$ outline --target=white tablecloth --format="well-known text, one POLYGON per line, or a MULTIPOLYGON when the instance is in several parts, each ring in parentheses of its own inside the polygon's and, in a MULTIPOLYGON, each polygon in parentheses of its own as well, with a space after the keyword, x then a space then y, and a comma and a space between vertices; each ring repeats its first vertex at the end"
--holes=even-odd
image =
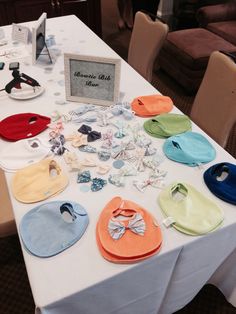
MULTIPOLYGON (((183 234, 172 228, 165 228, 162 224, 163 216, 157 202, 159 190, 150 187, 142 194, 131 185, 132 179, 127 179, 126 188, 118 188, 110 184, 101 191, 84 193, 79 190, 75 173, 69 173, 62 157, 56 157, 70 178, 70 184, 62 193, 42 203, 52 200, 74 200, 83 205, 88 211, 90 223, 82 239, 70 248, 56 256, 44 260, 31 255, 22 247, 26 266, 36 306, 36 313, 49 314, 101 314, 147 314, 158 313, 169 314, 183 307, 195 296, 205 283, 210 282, 220 288, 230 302, 236 306, 236 207, 226 203, 212 195, 203 182, 203 172, 210 166, 218 162, 226 161, 235 163, 235 159, 220 147, 210 138, 217 152, 216 159, 201 169, 178 164, 165 158, 161 166, 168 171, 166 184, 179 180, 192 184, 200 191, 215 201, 224 210, 225 219, 221 228, 213 233, 199 237, 193 237, 183 234), (98 217, 105 204, 116 195, 135 201, 150 211, 161 225, 163 236, 163 245, 161 251, 150 259, 131 265, 120 265, 111 263, 103 259, 98 250, 95 237, 95 229, 98 217)), ((12 114, 24 112, 36 112, 40 114, 49 115, 54 110, 65 112, 78 107, 78 103, 68 102, 64 105, 57 105, 55 101, 65 100, 63 53, 66 52, 107 57, 119 57, 111 49, 73 15, 47 20, 47 35, 55 35, 56 45, 49 47, 55 62, 53 66, 40 62, 32 67, 30 56, 22 58, 20 70, 38 80, 47 89, 42 96, 28 101, 19 101, 11 99, 3 91, 0 96, 0 118, 2 119, 12 114)), ((120 99, 130 101, 136 96, 157 93, 155 89, 141 77, 126 63, 122 60, 120 92, 120 99)), ((21 204, 11 195, 17 226, 25 213, 35 206, 32 204, 21 204)), ((7 70, 8 63, 0 75, 0 88, 11 79, 11 73, 7 70)), ((152 139, 159 153, 162 152, 163 139, 152 139)), ((68 134, 79 127, 67 123, 64 134, 68 134)), ((0 149, 10 144, 0 139, 0 149)), ((10 27, 5 27, 6 37, 10 39, 10 27)), ((48 140, 48 130, 39 135, 48 140)), ((7 173, 7 179, 10 187, 12 174, 7 173)), ((0 61, 9 62, 6 58, 0 56, 0 61)), ((193 130, 202 132, 194 124, 193 130)), ((172 112, 179 112, 176 108, 172 112)), ((136 118, 140 122, 144 119, 136 118)), ((30 53, 30 44, 27 48, 30 53)))

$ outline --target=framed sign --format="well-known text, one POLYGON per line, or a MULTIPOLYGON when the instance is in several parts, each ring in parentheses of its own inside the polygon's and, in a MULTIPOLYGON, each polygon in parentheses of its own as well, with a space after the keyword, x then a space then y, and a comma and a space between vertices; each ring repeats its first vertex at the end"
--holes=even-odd
POLYGON ((30 31, 28 27, 21 25, 13 23, 12 26, 12 40, 14 41, 21 42, 25 44, 28 44, 28 42, 30 31))
POLYGON ((73 54, 64 54, 65 72, 65 77, 66 99, 70 101, 73 101, 89 103, 100 105, 109 106, 118 101, 120 80, 120 73, 121 61, 118 59, 114 59, 90 56, 85 56, 73 54))

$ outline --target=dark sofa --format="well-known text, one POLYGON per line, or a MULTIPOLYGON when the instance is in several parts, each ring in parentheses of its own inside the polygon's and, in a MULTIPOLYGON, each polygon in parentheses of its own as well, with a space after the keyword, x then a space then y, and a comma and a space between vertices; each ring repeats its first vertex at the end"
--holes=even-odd
POLYGON ((199 28, 175 31, 168 34, 166 41, 159 55, 159 63, 160 67, 176 80, 179 84, 183 86, 186 91, 191 94, 195 93, 198 89, 204 75, 210 55, 214 50, 221 50, 236 54, 236 1, 231 1, 228 3, 203 7, 198 10, 197 14, 197 18, 201 27, 199 28))
POLYGON ((236 1, 233 1, 226 4, 222 4, 213 6, 209 6, 199 9, 196 16, 200 26, 205 28, 210 31, 216 34, 235 45, 236 45, 236 1))

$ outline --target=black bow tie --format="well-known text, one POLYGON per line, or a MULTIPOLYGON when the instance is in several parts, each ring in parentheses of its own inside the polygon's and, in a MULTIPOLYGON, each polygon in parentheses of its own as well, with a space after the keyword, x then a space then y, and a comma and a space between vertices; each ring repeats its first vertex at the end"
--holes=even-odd
POLYGON ((87 140, 88 142, 92 142, 96 140, 101 138, 101 133, 96 131, 92 131, 92 128, 90 126, 86 125, 83 124, 78 130, 79 132, 83 134, 87 134, 87 140))

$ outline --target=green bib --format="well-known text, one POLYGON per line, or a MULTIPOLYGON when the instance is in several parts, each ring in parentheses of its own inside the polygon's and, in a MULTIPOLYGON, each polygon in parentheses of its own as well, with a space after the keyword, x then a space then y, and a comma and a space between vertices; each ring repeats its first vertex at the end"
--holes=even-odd
POLYGON ((144 127, 145 131, 150 135, 159 138, 165 138, 191 130, 191 122, 188 116, 181 114, 165 113, 167 114, 162 114, 155 117, 146 121, 145 120, 144 127))
POLYGON ((211 200, 206 197, 198 191, 192 186, 185 183, 175 182, 162 191, 159 195, 158 201, 163 212, 165 216, 170 218, 173 222, 173 227, 182 232, 191 235, 202 235, 212 231, 219 227, 223 220, 223 211, 211 200))

